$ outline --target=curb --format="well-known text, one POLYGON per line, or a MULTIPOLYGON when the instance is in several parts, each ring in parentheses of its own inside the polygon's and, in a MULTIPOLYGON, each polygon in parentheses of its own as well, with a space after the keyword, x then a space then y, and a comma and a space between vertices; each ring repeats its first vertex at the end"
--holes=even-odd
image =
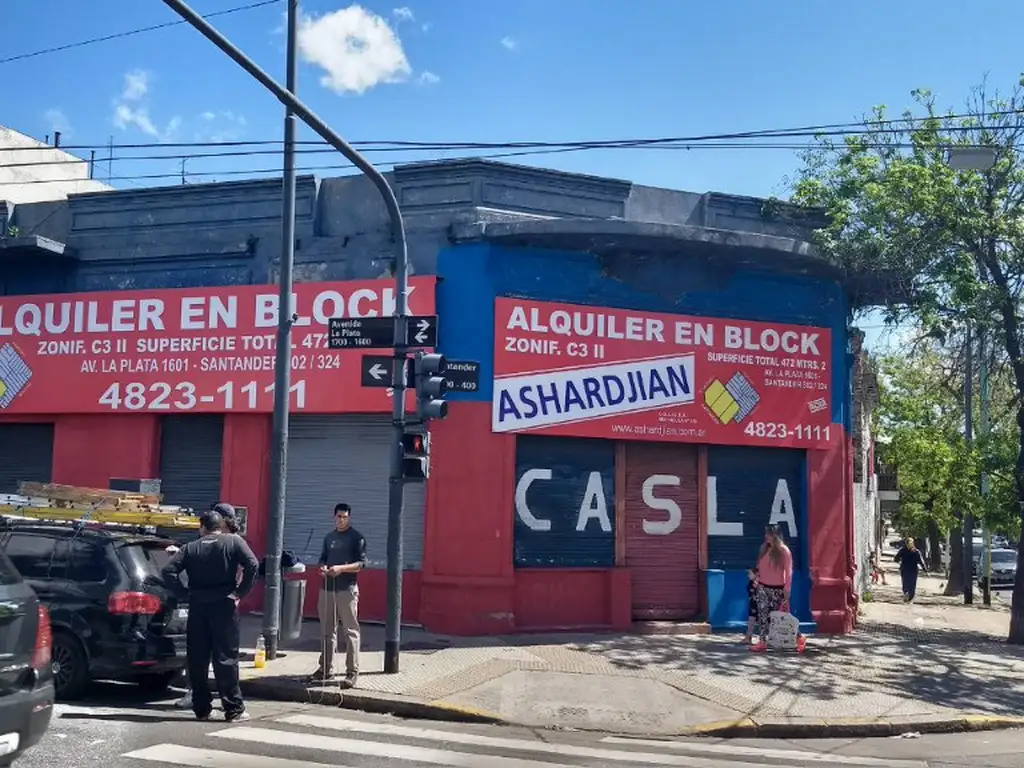
MULTIPOLYGON (((925 735, 1003 730, 1024 728, 1024 717, 973 715, 961 715, 947 718, 908 718, 885 720, 866 718, 844 718, 828 720, 760 720, 748 718, 704 723, 680 730, 664 738, 777 739, 867 738, 889 737, 912 733, 925 735)), ((302 683, 283 680, 248 679, 240 681, 243 694, 249 698, 327 706, 406 718, 448 722, 513 726, 517 724, 491 712, 437 701, 433 702, 360 691, 309 689, 302 683)), ((622 733, 623 738, 653 738, 649 736, 622 733)))
POLYGON ((244 696, 259 699, 314 704, 396 716, 413 719, 482 724, 511 724, 494 713, 456 705, 356 691, 310 689, 300 683, 251 679, 239 681, 244 696))
POLYGON ((682 730, 677 735, 681 737, 695 737, 736 739, 743 738, 797 739, 890 737, 913 733, 925 735, 1002 730, 1024 728, 1024 717, 1012 717, 977 715, 962 715, 946 718, 877 720, 869 718, 850 718, 797 721, 743 719, 736 721, 723 721, 706 723, 682 730))

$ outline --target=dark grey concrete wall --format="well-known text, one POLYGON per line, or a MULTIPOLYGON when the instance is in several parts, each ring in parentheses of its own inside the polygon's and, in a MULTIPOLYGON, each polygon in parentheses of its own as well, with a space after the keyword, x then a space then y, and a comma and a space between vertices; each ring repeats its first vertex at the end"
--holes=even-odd
MULTIPOLYGON (((63 268, 25 253, 0 255, 0 292, 8 294, 106 290, 272 282, 276 279, 280 257, 281 181, 274 179, 116 191, 73 196, 64 202, 15 205, 9 221, 22 234, 41 235, 66 244, 71 257, 63 268)), ((450 242, 451 228, 457 224, 558 218, 613 219, 689 225, 803 237, 809 230, 763 214, 763 200, 716 194, 700 194, 640 186, 624 181, 486 161, 454 161, 403 165, 388 175, 402 208, 408 233, 412 274, 434 274, 439 250, 450 242)), ((298 180, 295 277, 302 282, 390 276, 394 244, 385 210, 375 187, 361 175, 317 181, 310 175, 298 180)))

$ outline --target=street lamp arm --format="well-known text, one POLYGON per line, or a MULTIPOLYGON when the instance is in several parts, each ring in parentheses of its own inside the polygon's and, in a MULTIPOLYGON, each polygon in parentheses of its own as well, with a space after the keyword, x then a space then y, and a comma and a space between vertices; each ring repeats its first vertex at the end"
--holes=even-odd
MULTIPOLYGON (((163 0, 163 2, 221 50, 272 93, 285 106, 289 108, 309 127, 337 150, 373 182, 384 200, 400 250, 405 254, 406 248, 404 227, 401 213, 395 193, 385 177, 362 155, 340 136, 329 128, 327 124, 219 32, 200 15, 181 0, 163 0)), ((398 297, 397 315, 407 315, 405 296, 398 297)))
MULTIPOLYGON (((287 89, 283 87, 184 2, 180 0, 163 0, 165 4, 209 40, 259 82, 296 116, 350 161, 373 182, 383 199, 391 221, 394 242, 395 304, 394 317, 393 354, 397 364, 393 367, 392 421, 393 435, 390 453, 387 552, 387 611, 385 627, 384 672, 390 674, 399 672, 403 555, 402 551, 404 487, 401 449, 406 420, 405 408, 408 310, 408 253, 405 227, 396 196, 386 178, 365 158, 330 128, 287 89)), ((272 593, 270 567, 280 555, 279 551, 268 553, 268 594, 272 593)), ((283 523, 280 519, 270 531, 283 531, 283 523)), ((273 579, 275 584, 279 583, 280 575, 278 571, 273 579)), ((277 619, 272 614, 271 623, 277 619)))

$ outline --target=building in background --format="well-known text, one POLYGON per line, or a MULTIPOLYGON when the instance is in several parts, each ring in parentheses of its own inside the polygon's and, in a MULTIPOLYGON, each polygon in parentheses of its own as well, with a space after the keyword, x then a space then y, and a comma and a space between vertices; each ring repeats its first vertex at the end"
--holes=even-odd
MULTIPOLYGON (((856 614, 857 539, 853 497, 853 361, 848 319, 858 286, 816 257, 807 241, 815 218, 768 200, 651 188, 616 180, 480 161, 403 165, 390 174, 409 230, 413 314, 439 314, 438 349, 452 359, 480 361, 480 389, 452 394, 449 417, 432 425, 431 479, 406 493, 404 618, 438 632, 481 634, 556 628, 627 628, 639 620, 705 621, 718 630, 746 625, 746 578, 769 522, 779 523, 795 554, 794 609, 810 631, 847 632, 856 614)), ((281 199, 278 179, 72 195, 59 209, 48 203, 16 205, 10 223, 34 236, 0 254, 0 494, 24 478, 93 486, 118 478, 161 478, 166 501, 200 507, 220 498, 249 508, 248 536, 258 551, 265 541, 281 199)), ((353 504, 355 523, 368 538, 370 569, 361 578, 364 616, 383 618, 391 403, 388 390, 362 385, 360 351, 331 351, 325 343, 328 317, 390 315, 394 303, 389 222, 373 186, 360 176, 317 181, 305 176, 298 183, 294 353, 285 547, 312 563, 338 500, 353 504)), ((314 613, 318 584, 313 583, 307 608, 314 613)))
POLYGON ((91 178, 91 163, 59 149, 60 133, 54 133, 54 145, 38 140, 0 125, 0 206, 5 202, 16 204, 66 199, 67 195, 110 190, 110 187, 91 178))

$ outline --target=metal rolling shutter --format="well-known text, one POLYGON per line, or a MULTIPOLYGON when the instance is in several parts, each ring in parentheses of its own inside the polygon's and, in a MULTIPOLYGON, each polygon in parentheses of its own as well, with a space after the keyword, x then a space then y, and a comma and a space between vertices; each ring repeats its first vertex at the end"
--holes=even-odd
POLYGON ((0 423, 0 494, 8 493, 17 494, 20 481, 41 482, 52 482, 52 473, 54 438, 54 425, 50 423, 0 423))
POLYGON ((754 566, 777 495, 782 505, 791 500, 796 524, 796 531, 781 523, 780 528, 792 552, 794 571, 803 570, 803 541, 806 525, 805 502, 805 452, 796 449, 710 446, 708 450, 708 524, 708 568, 725 570, 745 570, 754 566))
POLYGON ((625 452, 626 535, 625 550, 626 564, 631 572, 633 617, 639 619, 676 620, 694 618, 700 607, 699 578, 698 483, 697 449, 690 445, 629 442, 625 452), (678 507, 678 524, 673 524, 674 510, 650 506, 649 501, 662 502, 667 507, 671 503, 678 507))
MULTIPOLYGON (((343 501, 353 506, 352 524, 367 540, 368 568, 386 567, 389 467, 389 452, 393 439, 390 418, 384 415, 348 414, 344 415, 295 415, 289 421, 288 468, 284 548, 293 551, 305 564, 317 563, 323 538, 333 527, 333 507, 343 501)), ((422 564, 425 508, 425 483, 407 483, 405 489, 403 540, 403 557, 406 570, 419 570, 422 564)))
POLYGON ((222 414, 165 416, 161 420, 160 474, 164 503, 191 507, 197 510, 207 509, 220 498, 221 486, 221 474, 224 422, 222 414))
POLYGON ((518 568, 598 567, 609 568, 614 565, 615 482, 614 466, 615 442, 607 440, 521 435, 517 437, 515 526, 514 539, 514 565, 518 568), (532 472, 528 486, 519 490, 527 472, 532 472), (578 530, 582 510, 584 517, 583 530, 578 530))

